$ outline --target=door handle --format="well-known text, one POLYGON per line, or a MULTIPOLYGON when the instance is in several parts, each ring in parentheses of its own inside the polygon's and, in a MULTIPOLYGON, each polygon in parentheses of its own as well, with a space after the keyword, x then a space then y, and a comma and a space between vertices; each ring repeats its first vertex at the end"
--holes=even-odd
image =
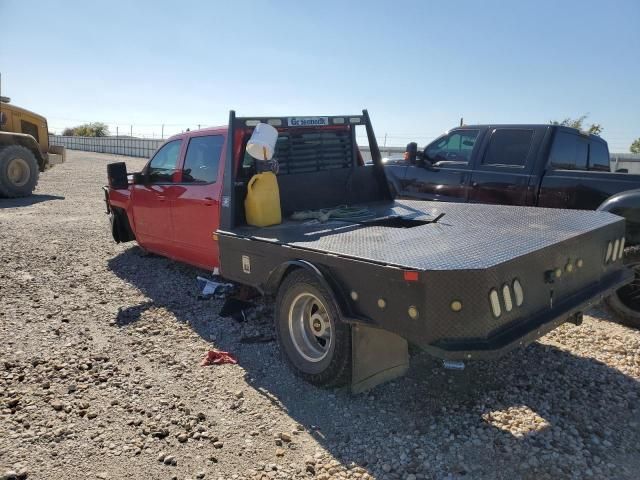
POLYGON ((157 197, 155 197, 159 200, 157 201, 165 201, 166 197, 162 195, 157 195, 157 197))
POLYGON ((204 197, 204 205, 207 206, 212 206, 214 202, 214 199, 211 197, 204 197))
POLYGON ((474 180, 471 184, 471 186, 474 188, 476 188, 480 185, 476 182, 474 180))

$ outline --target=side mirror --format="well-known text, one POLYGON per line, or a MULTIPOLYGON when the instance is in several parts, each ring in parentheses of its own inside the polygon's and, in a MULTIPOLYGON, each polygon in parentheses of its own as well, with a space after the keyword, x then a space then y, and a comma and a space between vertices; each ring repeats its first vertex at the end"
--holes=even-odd
POLYGON ((407 144, 404 156, 405 160, 409 161, 410 164, 414 164, 416 163, 417 153, 417 143, 415 142, 409 142, 411 143, 407 144))
POLYGON ((117 163, 112 163, 107 165, 107 169, 108 183, 110 188, 115 189, 128 189, 128 182, 126 164, 123 162, 119 162, 117 163))

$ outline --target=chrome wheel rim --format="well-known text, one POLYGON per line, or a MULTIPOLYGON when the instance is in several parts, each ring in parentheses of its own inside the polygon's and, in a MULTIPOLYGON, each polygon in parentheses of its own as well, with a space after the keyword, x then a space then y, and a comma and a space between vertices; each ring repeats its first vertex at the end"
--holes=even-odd
POLYGON ((18 187, 24 186, 29 180, 30 176, 30 169, 28 163, 24 159, 20 158, 15 158, 10 160, 8 164, 8 177, 12 184, 18 187))
POLYGON ((291 304, 288 317, 289 334, 294 347, 299 355, 309 362, 319 362, 326 358, 332 346, 334 337, 331 322, 326 308, 320 299, 311 293, 302 293, 297 296, 291 304))

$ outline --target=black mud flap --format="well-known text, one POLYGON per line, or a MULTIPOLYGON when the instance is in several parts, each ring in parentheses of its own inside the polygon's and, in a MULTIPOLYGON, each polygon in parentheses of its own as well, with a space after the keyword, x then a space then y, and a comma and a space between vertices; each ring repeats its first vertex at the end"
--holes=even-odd
POLYGON ((111 225, 111 230, 113 238, 116 243, 122 243, 135 240, 135 236, 132 231, 125 213, 118 209, 112 208, 109 217, 111 225))
POLYGON ((370 327, 355 323, 352 327, 352 376, 351 391, 356 394, 366 391, 380 384, 402 376, 407 372, 409 365, 408 342, 399 336, 382 329, 370 327))
POLYGON ((112 236, 114 240, 116 243, 120 243, 119 233, 118 222, 116 216, 114 212, 110 212, 109 215, 109 219, 111 226, 111 230, 112 236))

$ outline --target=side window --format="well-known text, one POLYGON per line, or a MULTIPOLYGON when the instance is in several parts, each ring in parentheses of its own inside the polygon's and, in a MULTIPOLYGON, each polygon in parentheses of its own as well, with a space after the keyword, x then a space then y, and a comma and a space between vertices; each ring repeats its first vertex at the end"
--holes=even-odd
POLYGON ((586 170, 587 166, 588 148, 588 144, 584 139, 577 135, 566 132, 557 132, 550 154, 550 164, 554 169, 577 170, 586 170))
POLYGON ((480 130, 457 130, 435 141, 425 148, 426 158, 433 163, 444 161, 455 161, 468 163, 470 159, 472 151, 480 130))
POLYGON ((518 129, 496 129, 493 132, 486 152, 482 162, 485 165, 519 167, 524 167, 530 150, 534 134, 534 130, 518 129))
POLYGON ((40 141, 38 131, 38 127, 34 123, 23 120, 21 120, 21 132, 33 136, 38 143, 40 141))
POLYGON ((177 170, 179 156, 182 140, 174 140, 164 145, 158 150, 148 166, 149 181, 152 183, 156 183, 173 182, 173 175, 177 170))
POLYGON ((602 141, 592 140, 590 141, 589 156, 589 170, 596 171, 610 171, 610 160, 607 145, 602 141))
POLYGON ((183 182, 194 183, 212 183, 216 181, 221 154, 224 141, 224 136, 219 135, 206 136, 192 137, 188 143, 183 170, 183 182))

